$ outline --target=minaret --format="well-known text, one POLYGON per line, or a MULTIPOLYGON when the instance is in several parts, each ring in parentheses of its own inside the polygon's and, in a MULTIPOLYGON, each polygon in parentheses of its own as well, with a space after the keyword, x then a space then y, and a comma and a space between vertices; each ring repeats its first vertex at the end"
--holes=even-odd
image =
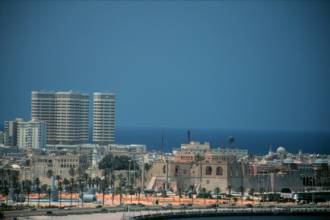
POLYGON ((269 147, 268 155, 272 155, 272 146, 270 144, 269 147))
POLYGON ((187 134, 187 144, 190 144, 191 140, 191 133, 190 129, 188 129, 187 134))

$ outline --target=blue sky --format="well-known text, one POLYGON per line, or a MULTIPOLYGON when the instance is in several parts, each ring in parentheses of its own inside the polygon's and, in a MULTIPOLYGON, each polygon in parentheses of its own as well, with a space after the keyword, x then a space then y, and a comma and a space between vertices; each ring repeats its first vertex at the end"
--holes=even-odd
POLYGON ((0 117, 1 121, 19 116, 28 119, 30 115, 30 98, 32 90, 73 90, 85 92, 102 91, 111 91, 117 94, 117 126, 185 128, 202 128, 290 130, 330 131, 330 3, 326 1, 160 1, 153 2, 146 1, 0 1, 0 48, 1 102, 0 117))

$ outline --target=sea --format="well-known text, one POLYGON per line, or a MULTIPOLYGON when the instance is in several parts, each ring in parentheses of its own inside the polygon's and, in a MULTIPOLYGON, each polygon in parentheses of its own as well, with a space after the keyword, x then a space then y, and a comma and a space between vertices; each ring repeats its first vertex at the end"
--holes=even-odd
MULTIPOLYGON (((298 153, 300 149, 303 153, 330 154, 330 132, 298 131, 284 131, 252 130, 234 130, 212 129, 190 129, 191 136, 191 140, 203 142, 208 141, 213 148, 223 147, 240 148, 248 149, 250 153, 261 155, 266 154, 270 148, 275 151, 278 146, 283 146, 290 153, 298 153), (234 142, 230 145, 228 139, 229 135, 234 138, 234 142)), ((121 144, 145 144, 148 150, 159 150, 169 152, 174 148, 179 148, 181 144, 187 142, 187 129, 167 128, 155 128, 119 127, 116 130, 116 143, 121 144)))

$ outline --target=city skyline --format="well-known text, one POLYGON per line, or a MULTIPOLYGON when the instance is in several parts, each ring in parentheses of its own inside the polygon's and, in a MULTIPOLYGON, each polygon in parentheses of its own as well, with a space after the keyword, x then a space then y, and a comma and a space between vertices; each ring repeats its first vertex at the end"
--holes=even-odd
POLYGON ((328 58, 330 49, 329 13, 330 3, 325 1, 261 2, 257 1, 239 3, 222 1, 200 2, 119 2, 115 1, 103 2, 71 2, 53 1, 42 4, 35 2, 18 2, 1 1, 0 6, 0 25, 2 32, 0 39, 0 71, 3 83, 0 91, 2 103, 0 114, 0 122, 18 117, 29 118, 29 93, 34 90, 71 90, 89 93, 96 91, 110 91, 116 94, 117 102, 116 126, 122 127, 212 128, 249 130, 281 130, 330 131, 330 89, 328 85, 330 79, 328 58))

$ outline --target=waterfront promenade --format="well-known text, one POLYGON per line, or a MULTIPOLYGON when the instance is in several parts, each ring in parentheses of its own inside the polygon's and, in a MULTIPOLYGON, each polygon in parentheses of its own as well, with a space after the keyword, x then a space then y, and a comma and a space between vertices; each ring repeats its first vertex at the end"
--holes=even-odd
POLYGON ((250 208, 244 207, 232 207, 210 208, 202 208, 182 209, 176 208, 164 210, 160 208, 154 209, 137 209, 124 211, 122 208, 115 208, 111 207, 105 208, 73 208, 69 210, 49 208, 40 209, 29 211, 25 210, 21 210, 6 212, 4 213, 6 219, 12 219, 16 218, 21 219, 26 219, 29 215, 29 219, 75 219, 83 220, 87 215, 91 219, 93 215, 99 220, 107 219, 116 220, 125 220, 158 219, 162 219, 186 217, 215 216, 260 215, 321 215, 330 215, 330 206, 301 205, 289 206, 291 207, 283 206, 276 206, 254 207, 250 208))
POLYGON ((242 207, 228 208, 198 209, 184 210, 180 209, 174 210, 158 210, 138 212, 127 212, 123 214, 123 220, 132 220, 155 219, 183 218, 192 217, 200 217, 223 216, 253 216, 257 215, 261 216, 276 215, 292 215, 296 216, 301 215, 325 215, 330 216, 330 207, 302 207, 296 206, 294 207, 264 207, 250 208, 242 207))

